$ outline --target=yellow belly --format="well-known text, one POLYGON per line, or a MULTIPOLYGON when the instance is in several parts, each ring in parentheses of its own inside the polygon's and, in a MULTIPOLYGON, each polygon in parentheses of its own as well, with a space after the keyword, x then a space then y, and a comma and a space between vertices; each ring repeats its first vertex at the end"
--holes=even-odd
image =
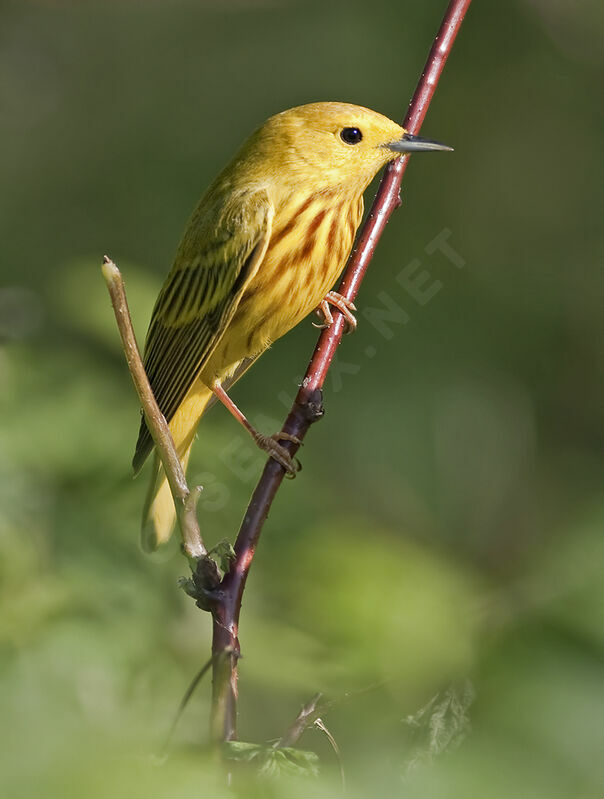
POLYGON ((241 360, 257 355, 286 333, 317 307, 336 282, 346 263, 363 210, 361 197, 349 202, 340 202, 330 207, 319 201, 308 206, 285 236, 278 228, 274 231, 265 256, 256 274, 247 287, 240 301, 236 312, 202 374, 202 380, 221 379, 233 371, 241 360))

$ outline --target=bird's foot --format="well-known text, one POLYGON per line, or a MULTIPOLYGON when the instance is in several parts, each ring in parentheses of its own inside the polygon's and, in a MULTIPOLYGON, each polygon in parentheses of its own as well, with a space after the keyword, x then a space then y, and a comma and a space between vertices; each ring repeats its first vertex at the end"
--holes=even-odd
POLYGON ((297 437, 284 432, 277 433, 272 436, 267 436, 260 433, 256 432, 254 439, 257 445, 273 459, 283 467, 288 478, 294 478, 297 472, 301 470, 301 465, 298 459, 292 456, 287 449, 278 443, 281 440, 287 440, 302 446, 303 442, 297 437))
POLYGON ((323 320, 320 324, 313 323, 314 326, 322 329, 330 327, 333 323, 333 317, 330 309, 330 305, 338 309, 344 317, 346 322, 346 328, 345 333, 350 333, 355 331, 357 326, 357 320, 352 312, 357 310, 353 302, 347 299, 340 294, 331 290, 320 304, 316 310, 317 315, 323 320))

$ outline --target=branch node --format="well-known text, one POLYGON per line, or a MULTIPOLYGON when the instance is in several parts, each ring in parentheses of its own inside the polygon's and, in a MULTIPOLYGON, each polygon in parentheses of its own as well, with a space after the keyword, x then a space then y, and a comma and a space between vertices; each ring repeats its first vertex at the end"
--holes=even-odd
POLYGON ((305 422, 309 425, 318 421, 323 417, 325 412, 323 402, 323 392, 321 388, 316 388, 305 393, 303 397, 296 400, 297 409, 303 418, 305 422))
POLYGON ((196 600, 196 604, 203 610, 211 611, 220 598, 218 589, 222 579, 220 571, 216 562, 208 555, 198 560, 192 574, 191 578, 188 582, 192 590, 187 592, 196 600))

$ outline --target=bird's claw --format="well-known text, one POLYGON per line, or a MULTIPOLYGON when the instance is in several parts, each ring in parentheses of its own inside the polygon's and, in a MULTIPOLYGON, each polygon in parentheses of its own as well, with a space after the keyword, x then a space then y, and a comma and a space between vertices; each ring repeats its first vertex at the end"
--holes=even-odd
POLYGON ((330 327, 333 323, 333 316, 329 306, 331 305, 339 310, 345 318, 346 324, 346 328, 345 333, 347 334, 355 331, 357 326, 357 320, 352 312, 357 310, 354 303, 335 291, 330 291, 315 311, 323 321, 319 324, 312 322, 313 326, 322 329, 330 327))
POLYGON ((303 441, 298 437, 294 435, 281 431, 272 436, 273 439, 277 441, 281 440, 285 440, 293 442, 299 446, 303 446, 303 441))
POLYGON ((301 440, 295 436, 283 432, 279 432, 272 436, 266 436, 262 434, 257 434, 255 438, 257 445, 264 451, 274 460, 282 466, 285 471, 288 478, 293 479, 298 471, 302 468, 300 461, 289 453, 287 449, 279 444, 279 440, 288 440, 299 445, 303 444, 301 440))

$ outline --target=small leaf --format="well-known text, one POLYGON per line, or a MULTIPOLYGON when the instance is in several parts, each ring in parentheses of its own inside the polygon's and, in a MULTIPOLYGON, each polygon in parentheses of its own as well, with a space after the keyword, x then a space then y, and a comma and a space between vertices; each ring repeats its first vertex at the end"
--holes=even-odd
POLYGON ((467 680, 459 686, 453 685, 432 697, 428 702, 414 714, 407 716, 402 722, 412 733, 412 747, 405 764, 407 772, 422 762, 428 762, 441 753, 456 748, 465 738, 470 728, 469 709, 475 698, 475 691, 470 681, 467 680))
POLYGON ((226 539, 224 539, 219 542, 210 550, 209 555, 215 560, 222 572, 227 573, 230 567, 230 563, 235 559, 236 554, 231 543, 226 539))
POLYGON ((318 777, 318 756, 313 752, 292 748, 284 748, 278 749, 270 747, 263 753, 263 761, 258 773, 264 776, 275 777, 285 775, 318 777))
POLYGON ((197 590, 194 582, 192 579, 182 576, 178 578, 177 583, 180 588, 185 591, 186 594, 194 598, 197 598, 197 590))
POLYGON ((230 759, 248 763, 254 761, 258 761, 258 773, 263 777, 274 778, 284 775, 297 776, 318 776, 318 756, 313 752, 292 748, 277 748, 273 746, 262 745, 246 742, 232 741, 225 744, 224 749, 226 756, 230 759))
POLYGON ((248 742, 238 741, 229 741, 224 743, 224 752, 226 757, 232 760, 250 762, 261 754, 266 747, 261 745, 248 742))

